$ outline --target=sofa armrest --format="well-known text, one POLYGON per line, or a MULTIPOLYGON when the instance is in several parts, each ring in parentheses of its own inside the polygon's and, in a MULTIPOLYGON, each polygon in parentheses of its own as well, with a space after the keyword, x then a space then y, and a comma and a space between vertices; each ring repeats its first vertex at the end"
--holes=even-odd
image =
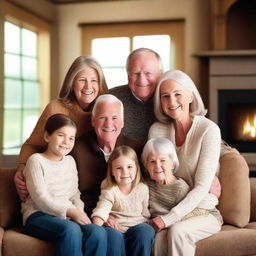
POLYGON ((12 225, 14 225, 18 223, 18 222, 21 223, 20 202, 19 198, 17 194, 13 178, 16 171, 16 168, 0 168, 0 226, 5 229, 6 228, 12 225))

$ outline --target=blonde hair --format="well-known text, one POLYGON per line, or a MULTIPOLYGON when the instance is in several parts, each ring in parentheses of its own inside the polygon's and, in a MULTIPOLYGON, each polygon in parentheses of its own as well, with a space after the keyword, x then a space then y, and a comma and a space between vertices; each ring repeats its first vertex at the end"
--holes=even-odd
POLYGON ((146 168, 148 155, 151 153, 154 154, 161 154, 168 155, 171 160, 172 160, 174 164, 174 168, 173 173, 174 173, 178 170, 179 164, 179 162, 174 145, 173 144, 169 139, 165 138, 153 138, 149 140, 148 140, 143 149, 142 155, 141 156, 141 160, 145 168, 146 168))
POLYGON ((164 73, 157 86, 156 89, 154 97, 154 109, 156 118, 161 122, 165 123, 169 123, 171 122, 171 118, 165 114, 162 108, 160 96, 160 88, 162 83, 167 80, 173 80, 177 82, 193 94, 193 99, 190 105, 190 114, 193 116, 198 115, 205 116, 207 112, 201 97, 194 83, 190 77, 186 74, 183 72, 179 70, 171 70, 164 73))
POLYGON ((76 98, 72 88, 73 87, 73 83, 76 76, 79 72, 88 67, 93 69, 97 72, 99 80, 99 95, 103 94, 108 92, 108 89, 104 75, 101 67, 97 60, 90 56, 79 56, 74 60, 69 69, 66 75, 61 89, 59 93, 59 99, 61 99, 64 103, 69 104, 77 100, 76 99, 76 98))
POLYGON ((122 156, 124 156, 134 161, 137 170, 135 178, 133 182, 133 187, 134 187, 140 183, 141 181, 142 183, 142 177, 140 169, 140 167, 136 152, 131 147, 124 145, 123 145, 115 148, 113 152, 111 154, 108 161, 107 168, 107 176, 105 181, 104 188, 109 188, 114 186, 117 185, 117 184, 113 175, 112 174, 112 164, 114 160, 122 156))

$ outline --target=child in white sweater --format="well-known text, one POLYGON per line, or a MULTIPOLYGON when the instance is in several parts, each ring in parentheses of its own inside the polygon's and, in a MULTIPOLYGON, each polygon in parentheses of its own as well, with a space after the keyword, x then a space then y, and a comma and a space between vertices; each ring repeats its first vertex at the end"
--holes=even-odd
POLYGON ((108 238, 108 244, 107 255, 112 256, 132 255, 135 256, 148 256, 151 252, 151 246, 155 233, 153 228, 149 225, 146 222, 150 216, 148 208, 149 191, 147 186, 142 182, 139 164, 136 153, 133 149, 127 146, 120 146, 115 149, 111 155, 108 162, 108 170, 107 177, 102 183, 102 188, 100 197, 96 207, 93 211, 92 218, 93 223, 100 225, 103 225, 108 219, 110 214, 116 219, 121 227, 120 231, 114 227, 104 227, 107 232, 108 238))
POLYGON ((101 256, 106 254, 106 233, 104 229, 92 223, 84 211, 84 204, 80 198, 80 192, 78 188, 78 179, 76 165, 73 157, 67 155, 72 149, 75 143, 76 129, 75 123, 68 117, 62 114, 55 114, 48 119, 45 126, 44 139, 47 143, 47 149, 42 153, 36 153, 30 156, 24 170, 24 174, 29 195, 28 199, 22 204, 23 222, 25 226, 24 233, 30 235, 39 239, 56 243, 57 251, 57 255, 62 256, 69 256, 96 255, 101 256))

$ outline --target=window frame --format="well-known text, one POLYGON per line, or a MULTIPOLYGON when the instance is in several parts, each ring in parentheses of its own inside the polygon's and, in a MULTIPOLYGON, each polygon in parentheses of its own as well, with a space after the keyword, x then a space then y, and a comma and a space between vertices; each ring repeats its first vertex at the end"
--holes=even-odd
MULTIPOLYGON (((39 61, 38 70, 38 79, 40 83, 40 113, 50 99, 50 42, 51 24, 43 19, 34 14, 15 5, 5 1, 1 3, 2 11, 1 29, 4 33, 4 22, 7 21, 19 26, 35 32, 38 34, 38 57, 39 61)), ((0 160, 2 166, 9 165, 8 163, 13 161, 8 159, 18 158, 16 154, 15 156, 9 155, 3 155, 3 132, 4 122, 3 118, 4 102, 4 51, 2 51, 1 56, 1 63, 3 64, 0 73, 0 92, 2 96, 0 102, 0 106, 2 114, 0 118, 0 142, 1 156, 0 160)), ((4 37, 3 35, 0 42, 4 49, 4 37)))
MULTIPOLYGON (((135 36, 146 35, 166 35, 166 34, 170 36, 172 41, 173 46, 172 48, 174 52, 170 53, 175 57, 173 64, 174 68, 184 70, 185 64, 185 19, 176 19, 174 20, 169 20, 147 21, 141 21, 114 23, 83 23, 79 24, 81 31, 81 50, 82 54, 87 55, 91 55, 92 50, 91 47, 91 42, 94 38, 115 37, 127 37, 131 38, 135 36)), ((130 45, 130 52, 133 48, 132 42, 130 45)))

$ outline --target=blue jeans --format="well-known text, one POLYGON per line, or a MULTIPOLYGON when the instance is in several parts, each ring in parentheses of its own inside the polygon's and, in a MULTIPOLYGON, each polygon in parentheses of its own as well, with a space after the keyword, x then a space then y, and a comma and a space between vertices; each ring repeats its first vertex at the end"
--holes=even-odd
POLYGON ((37 238, 43 240, 56 243, 57 251, 57 255, 62 256, 102 256, 106 255, 107 247, 107 236, 106 232, 103 227, 93 224, 81 225, 69 220, 62 219, 58 217, 46 214, 42 212, 38 211, 29 216, 26 222, 24 233, 37 238))
POLYGON ((127 231, 123 233, 113 228, 109 227, 104 227, 107 233, 107 239, 108 243, 107 250, 107 256, 126 256, 124 255, 133 256, 151 256, 151 250, 152 244, 155 234, 153 227, 146 223, 143 223, 130 227, 127 231))

